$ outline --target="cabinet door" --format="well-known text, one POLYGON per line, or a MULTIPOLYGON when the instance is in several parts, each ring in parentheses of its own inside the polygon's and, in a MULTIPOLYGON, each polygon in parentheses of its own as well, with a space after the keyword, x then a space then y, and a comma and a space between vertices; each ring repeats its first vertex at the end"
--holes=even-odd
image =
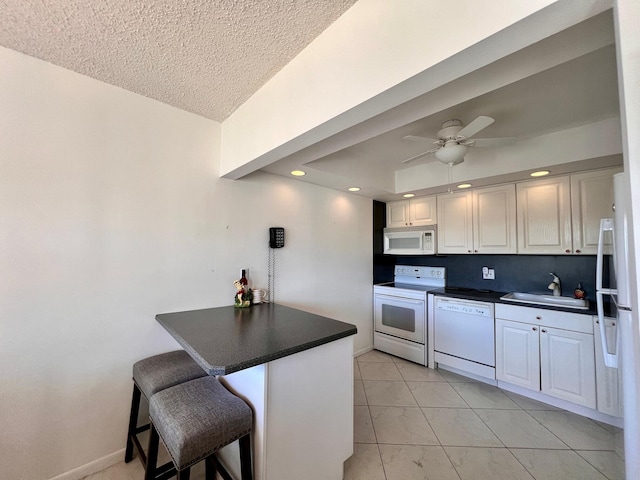
POLYGON ((409 200, 403 201, 391 202, 387 203, 387 210, 386 227, 403 227, 409 225, 409 200))
POLYGON ((436 199, 435 195, 430 197, 416 198, 410 200, 409 205, 410 214, 409 219, 411 225, 415 226, 432 225, 436 224, 436 199))
POLYGON ((473 227, 474 253, 497 254, 508 254, 517 252, 516 230, 516 214, 515 207, 516 203, 515 184, 480 189, 473 191, 473 227))
MULTIPOLYGON (((573 250, 577 254, 597 254, 600 219, 613 216, 612 206, 613 202, 613 175, 622 169, 616 168, 571 175, 571 190, 573 250)), ((611 248, 606 253, 611 254, 611 248)))
POLYGON ((472 212, 472 192, 462 192, 451 194, 441 195, 437 196, 437 218, 439 219, 437 235, 438 239, 437 249, 438 253, 472 253, 473 245, 472 212))
POLYGON ((539 339, 539 326, 515 322, 500 319, 496 319, 496 379, 537 391, 540 391, 539 339))
POLYGON ((570 180, 568 176, 554 178, 525 182, 517 184, 517 216, 518 238, 518 254, 572 254, 571 218, 570 211, 570 180))
POLYGON ((594 341, 593 335, 582 333, 546 327, 540 327, 541 390, 548 395, 591 408, 596 409, 594 341))
MULTIPOLYGON (((595 361, 596 377, 596 390, 597 410, 606 414, 618 417, 622 417, 622 410, 620 401, 619 382, 620 369, 610 368, 604 365, 602 344, 598 317, 594 316, 594 323, 595 361)), ((617 320, 612 318, 605 318, 605 332, 608 348, 611 352, 615 351, 616 346, 617 320)))

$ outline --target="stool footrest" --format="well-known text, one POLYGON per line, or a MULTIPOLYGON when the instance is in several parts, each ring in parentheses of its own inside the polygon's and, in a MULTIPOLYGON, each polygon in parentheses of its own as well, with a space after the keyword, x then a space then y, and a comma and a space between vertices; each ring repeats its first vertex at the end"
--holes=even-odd
POLYGON ((166 480, 175 476, 176 476, 177 472, 172 462, 169 462, 161 466, 156 469, 156 475, 155 480, 166 480))
POLYGON ((234 480, 225 468, 220 462, 215 454, 211 455, 211 460, 214 464, 216 468, 216 471, 221 475, 224 480, 234 480))
POLYGON ((136 435, 141 433, 150 429, 150 424, 146 424, 138 427, 135 429, 135 433, 136 435))

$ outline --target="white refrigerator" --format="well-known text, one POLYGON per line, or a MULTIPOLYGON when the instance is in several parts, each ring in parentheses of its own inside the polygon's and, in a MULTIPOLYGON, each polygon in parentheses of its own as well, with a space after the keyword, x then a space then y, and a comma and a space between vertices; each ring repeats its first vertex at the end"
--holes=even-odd
POLYGON ((625 468, 627 480, 640 478, 640 323, 637 311, 633 311, 632 307, 628 266, 629 238, 628 209, 631 204, 628 181, 623 173, 614 175, 614 217, 601 220, 597 260, 596 283, 596 298, 603 349, 605 366, 622 369, 620 377, 622 381, 621 392, 624 420, 625 468), (610 296, 617 312, 617 336, 614 349, 609 349, 606 342, 603 302, 605 296, 610 296), (603 285, 604 256, 607 252, 607 239, 612 243, 613 267, 610 273, 611 281, 608 287, 603 285))

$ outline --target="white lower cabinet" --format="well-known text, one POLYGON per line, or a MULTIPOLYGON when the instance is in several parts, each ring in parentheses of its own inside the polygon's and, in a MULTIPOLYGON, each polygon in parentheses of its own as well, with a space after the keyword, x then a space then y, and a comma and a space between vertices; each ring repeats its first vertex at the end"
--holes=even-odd
POLYGON ((541 391, 554 397, 596 409, 596 403, 594 340, 593 335, 582 333, 546 327, 541 327, 540 333, 541 383, 541 391))
POLYGON ((534 390, 540 390, 539 327, 532 325, 500 319, 496 319, 496 378, 519 386, 534 390))
POLYGON ((496 378, 501 381, 544 393, 544 394, 590 408, 596 409, 596 385, 593 325, 590 316, 564 312, 509 305, 496 304, 496 378))

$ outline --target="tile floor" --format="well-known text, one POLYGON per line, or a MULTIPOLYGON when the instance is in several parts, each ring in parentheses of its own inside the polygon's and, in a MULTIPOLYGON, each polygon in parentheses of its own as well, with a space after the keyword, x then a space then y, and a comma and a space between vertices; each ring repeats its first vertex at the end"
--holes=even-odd
MULTIPOLYGON (((620 429, 585 418, 443 370, 432 370, 377 351, 372 351, 358 357, 354 362, 354 414, 354 454, 345 464, 345 480, 517 480, 522 479, 551 480, 624 479, 622 433, 620 429)), ((141 480, 145 474, 138 460, 127 464, 119 463, 84 480, 141 480)), ((194 467, 192 480, 204 479, 204 468, 194 467)))
POLYGON ((345 464, 345 480, 410 480, 525 479, 548 480, 624 479, 622 433, 620 429, 591 420, 443 370, 432 370, 377 351, 371 351, 355 359, 355 410, 354 455, 345 464))

